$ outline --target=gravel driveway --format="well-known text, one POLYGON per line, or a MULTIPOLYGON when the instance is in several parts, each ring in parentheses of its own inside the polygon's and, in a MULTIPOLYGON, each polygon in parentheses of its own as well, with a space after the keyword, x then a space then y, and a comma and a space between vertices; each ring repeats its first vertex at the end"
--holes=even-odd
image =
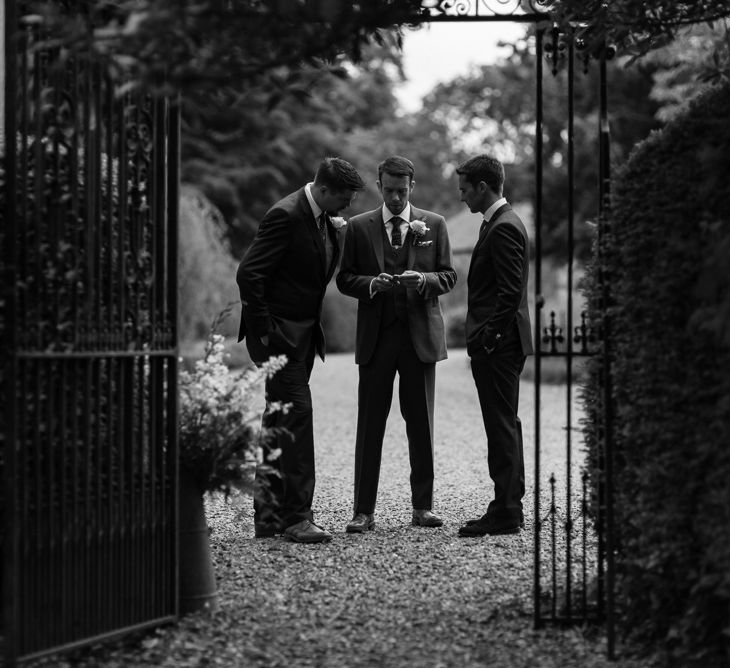
MULTIPOLYGON (((192 615, 130 643, 108 645, 83 652, 66 665, 103 666, 347 667, 352 666, 416 667, 597 667, 635 668, 643 664, 626 660, 610 663, 605 660, 605 640, 598 629, 532 629, 534 388, 530 382, 523 382, 521 399, 527 471, 526 528, 520 535, 471 539, 458 538, 457 528, 464 519, 482 514, 492 493, 487 471, 485 440, 477 399, 464 351, 456 350, 436 368, 436 485, 434 509, 444 517, 445 525, 437 530, 411 527, 407 448, 396 393, 385 439, 375 531, 360 536, 343 533, 352 511, 357 372, 352 355, 331 355, 324 366, 317 360, 313 375, 317 483, 314 508, 316 520, 335 534, 331 544, 299 546, 280 538, 254 540, 251 501, 235 509, 214 498, 207 503, 219 589, 219 613, 192 615)), ((544 388, 542 426, 543 470, 560 472, 564 437, 565 386, 544 388)))

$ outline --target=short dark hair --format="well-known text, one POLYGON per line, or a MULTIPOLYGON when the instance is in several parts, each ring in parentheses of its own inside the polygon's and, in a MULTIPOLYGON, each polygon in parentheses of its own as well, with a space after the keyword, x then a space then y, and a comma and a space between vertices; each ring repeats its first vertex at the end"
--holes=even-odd
POLYGON ((489 155, 483 154, 467 160, 459 165, 456 170, 456 173, 464 176, 466 181, 475 188, 482 180, 496 194, 501 194, 505 179, 504 167, 499 160, 489 155))
POLYGON ((407 158, 399 156, 391 156, 382 161, 378 166, 378 180, 382 181, 382 174, 386 173, 392 176, 408 176, 410 181, 412 181, 415 171, 413 163, 407 158))
POLYGON ((332 190, 338 192, 349 190, 361 190, 365 188, 365 183, 357 171, 349 162, 337 157, 327 157, 322 160, 315 175, 314 183, 318 185, 322 185, 326 186, 332 190))

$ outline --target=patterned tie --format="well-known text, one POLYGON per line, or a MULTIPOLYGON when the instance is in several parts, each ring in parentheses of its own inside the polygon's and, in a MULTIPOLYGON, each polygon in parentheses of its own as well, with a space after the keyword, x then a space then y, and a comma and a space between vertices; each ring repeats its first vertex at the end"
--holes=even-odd
POLYGON ((391 222, 393 226, 392 232, 391 243, 393 247, 397 249, 401 247, 402 243, 400 227, 402 220, 400 217, 396 216, 391 218, 391 222))
POLYGON ((322 239, 323 243, 326 243, 326 236, 327 232, 326 227, 326 220, 327 214, 323 211, 318 219, 318 227, 320 235, 322 239))

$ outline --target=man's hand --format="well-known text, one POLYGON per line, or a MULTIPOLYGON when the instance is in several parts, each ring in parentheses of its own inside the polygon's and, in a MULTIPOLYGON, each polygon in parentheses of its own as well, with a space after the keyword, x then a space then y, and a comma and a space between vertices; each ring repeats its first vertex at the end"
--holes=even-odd
POLYGON ((407 288, 411 288, 415 289, 419 288, 424 280, 425 280, 422 273, 411 270, 407 270, 402 274, 392 277, 395 281, 407 288))
POLYGON ((381 273, 371 281, 371 293, 380 292, 384 292, 392 289, 394 284, 392 275, 385 273, 381 273))

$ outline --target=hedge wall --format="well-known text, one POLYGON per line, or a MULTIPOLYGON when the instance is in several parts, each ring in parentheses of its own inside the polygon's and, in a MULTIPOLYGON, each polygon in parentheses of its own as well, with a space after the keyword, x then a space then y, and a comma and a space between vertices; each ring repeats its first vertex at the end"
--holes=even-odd
MULTIPOLYGON (((664 664, 676 666, 730 667, 730 84, 708 90, 694 101, 687 113, 639 144, 614 178, 610 230, 605 241, 605 263, 611 294, 611 353, 615 448, 615 514, 618 537, 617 568, 617 611, 628 641, 657 654, 664 664)), ((601 393, 600 356, 593 359, 583 401, 588 415, 599 405, 601 393)), ((584 427, 590 455, 596 460, 599 423, 590 420, 584 427)), ((588 294, 595 318, 600 318, 595 259, 588 294)), ((595 492, 598 476, 592 475, 595 492)))

